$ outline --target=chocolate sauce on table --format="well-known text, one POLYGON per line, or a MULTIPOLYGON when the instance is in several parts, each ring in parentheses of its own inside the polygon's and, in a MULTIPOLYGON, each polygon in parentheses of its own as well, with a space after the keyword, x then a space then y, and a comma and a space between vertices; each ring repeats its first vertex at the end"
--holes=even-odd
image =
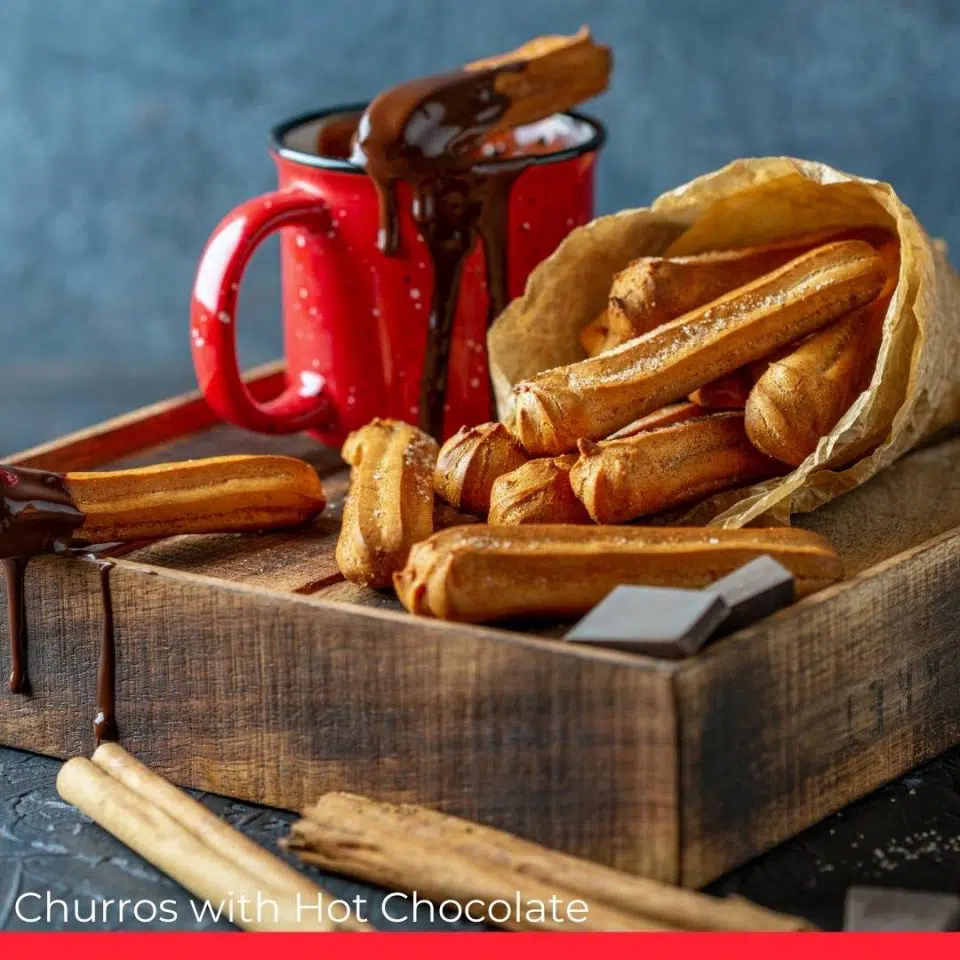
MULTIPOLYGON (((29 559, 41 553, 66 551, 77 530, 86 519, 70 494, 66 477, 59 473, 29 468, 0 466, 0 556, 4 565, 8 611, 10 662, 9 688, 13 693, 30 694, 27 666, 28 630, 25 602, 25 577, 29 559)), ((115 652, 112 599, 110 592, 109 575, 114 563, 91 554, 99 568, 103 609, 103 631, 99 661, 95 729, 97 742, 117 738, 115 715, 115 652)))
POLYGON ((398 251, 397 182, 406 181, 414 192, 412 213, 433 262, 435 277, 421 387, 419 418, 421 428, 442 440, 448 363, 462 267, 479 236, 485 245, 489 302, 488 326, 507 304, 506 233, 508 200, 514 180, 532 161, 532 154, 501 150, 493 143, 483 144, 484 136, 501 121, 511 101, 497 91, 494 79, 505 71, 522 72, 524 62, 477 70, 459 70, 402 84, 376 97, 361 118, 357 129, 353 158, 362 164, 376 185, 380 204, 379 248, 390 256, 398 251))

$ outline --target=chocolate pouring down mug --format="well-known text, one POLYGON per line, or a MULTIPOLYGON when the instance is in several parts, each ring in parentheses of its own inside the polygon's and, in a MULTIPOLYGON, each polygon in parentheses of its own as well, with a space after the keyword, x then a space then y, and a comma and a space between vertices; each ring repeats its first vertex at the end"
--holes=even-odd
MULTIPOLYGON (((376 188, 364 169, 349 160, 352 135, 364 105, 346 105, 295 118, 273 130, 272 153, 279 173, 279 189, 237 206, 215 229, 200 260, 192 298, 190 343, 199 384, 211 408, 226 422, 273 435, 308 430, 329 444, 340 444, 348 432, 381 415, 430 426, 429 412, 422 409, 422 378, 429 349, 434 270, 429 252, 413 218, 410 187, 398 183, 397 205, 399 245, 391 256, 378 249, 379 204, 376 188), (238 366, 235 329, 238 292, 244 270, 257 245, 276 230, 281 230, 282 288, 287 387, 274 401, 257 403, 243 383, 238 366)), ((571 229, 593 218, 595 159, 606 135, 598 122, 571 111, 514 131, 512 157, 523 157, 525 167, 511 184, 506 217, 506 296, 519 296, 532 269, 552 252, 571 229)), ((491 401, 485 337, 491 313, 484 244, 478 241, 462 265, 451 339, 447 355, 442 421, 441 437, 490 418, 491 401)), ((490 164, 504 162, 500 154, 490 164)))

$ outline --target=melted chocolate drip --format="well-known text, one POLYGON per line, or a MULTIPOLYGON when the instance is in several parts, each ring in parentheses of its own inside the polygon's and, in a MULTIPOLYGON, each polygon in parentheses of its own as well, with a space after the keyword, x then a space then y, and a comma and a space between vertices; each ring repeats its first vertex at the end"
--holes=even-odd
MULTIPOLYGON (((471 170, 481 158, 478 149, 485 134, 500 122, 511 102, 496 90, 495 79, 506 70, 522 71, 523 63, 512 66, 470 71, 458 70, 401 84, 379 95, 362 115, 357 129, 354 156, 380 185, 389 185, 400 179, 414 182, 431 175, 446 175, 471 170)), ((385 246, 385 252, 392 252, 391 246, 385 246)))
POLYGON ((506 306, 506 211, 510 188, 526 161, 518 160, 490 170, 476 169, 462 176, 433 177, 417 182, 412 216, 420 229, 434 266, 434 292, 428 320, 428 330, 421 384, 419 426, 438 439, 442 439, 451 341, 463 266, 479 235, 485 243, 488 298, 488 326, 506 306))
POLYGON ((65 546, 73 533, 84 522, 84 515, 77 507, 70 495, 64 475, 42 470, 0 466, 0 556, 4 561, 8 610, 8 621, 11 668, 9 686, 13 693, 29 694, 30 689, 27 667, 28 630, 25 606, 25 575, 27 563, 32 556, 65 546))
POLYGON ((460 70, 403 84, 377 97, 360 119, 353 158, 364 165, 376 185, 380 204, 379 247, 390 256, 399 248, 396 185, 400 179, 410 183, 414 194, 413 215, 432 259, 435 278, 421 386, 420 427, 442 440, 450 347, 463 265, 479 235, 485 244, 489 301, 488 326, 507 304, 506 255, 507 206, 513 181, 531 161, 530 156, 516 155, 492 164, 485 164, 479 151, 484 135, 500 122, 511 102, 496 90, 494 79, 505 70, 523 70, 523 64, 474 71, 460 70))
MULTIPOLYGON (((64 475, 42 470, 1 466, 0 471, 0 556, 4 562, 8 611, 11 669, 9 685, 12 692, 26 694, 30 692, 27 670, 27 624, 24 594, 25 571, 30 558, 38 553, 66 550, 74 533, 83 523, 85 518, 70 494, 64 475)), ((98 564, 103 612, 103 629, 99 660, 97 690, 97 711, 94 727, 97 742, 118 739, 115 711, 115 650, 113 609, 109 575, 115 564, 110 560, 99 558, 106 554, 117 556, 143 545, 137 542, 129 544, 111 544, 85 550, 84 554, 98 564)))
POLYGON ((30 689, 27 668, 27 625, 24 595, 27 558, 14 557, 4 560, 8 609, 10 664, 9 689, 14 693, 29 695, 30 689))
POLYGON ((119 739, 118 730, 115 717, 115 665, 116 661, 114 623, 112 597, 110 589, 110 572, 115 565, 109 561, 97 561, 99 569, 103 615, 103 627, 98 670, 97 693, 97 711, 94 722, 94 732, 97 745, 105 740, 114 741, 119 739))

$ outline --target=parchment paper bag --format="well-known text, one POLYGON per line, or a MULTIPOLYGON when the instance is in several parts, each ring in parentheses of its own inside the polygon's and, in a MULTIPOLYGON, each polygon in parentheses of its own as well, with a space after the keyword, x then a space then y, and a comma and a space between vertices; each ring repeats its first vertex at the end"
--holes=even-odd
POLYGON ((872 382, 808 459, 789 475, 716 498, 697 510, 698 519, 730 527, 743 526, 763 514, 787 518, 791 512, 808 512, 861 484, 942 427, 960 418, 960 278, 948 264, 944 249, 933 242, 890 185, 842 173, 823 164, 787 158, 743 159, 660 196, 649 209, 629 210, 601 218, 573 232, 530 276, 524 295, 509 305, 489 333, 491 371, 501 419, 510 422, 513 410, 512 385, 543 370, 584 359, 579 331, 604 308, 613 276, 637 256, 684 255, 751 245, 833 227, 879 225, 897 232, 901 243, 900 279, 886 316, 883 341, 872 382))

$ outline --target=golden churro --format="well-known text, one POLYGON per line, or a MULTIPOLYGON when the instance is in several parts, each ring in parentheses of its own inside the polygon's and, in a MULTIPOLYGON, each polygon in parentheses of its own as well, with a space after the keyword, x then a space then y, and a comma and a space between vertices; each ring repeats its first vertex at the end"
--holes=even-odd
POLYGON ((598 357, 543 372, 516 386, 516 431, 521 442, 530 455, 555 455, 572 450, 580 439, 600 440, 631 422, 742 366, 754 362, 824 326, 876 297, 885 279, 884 263, 869 244, 859 240, 825 245, 794 260, 777 271, 598 357))
POLYGON ((510 473, 499 478, 493 486, 489 518, 490 524, 568 523, 579 524, 591 522, 588 512, 574 494, 570 481, 570 470, 578 458, 575 453, 563 457, 532 460, 510 473))
POLYGON ((502 423, 487 423, 473 427, 461 429, 443 444, 440 450, 434 474, 434 490, 447 502, 458 510, 485 517, 490 507, 491 488, 497 478, 516 469, 528 461, 528 457, 518 442, 502 423))
POLYGON ((449 620, 476 622, 528 618, 572 618, 586 613, 618 585, 630 584, 701 588, 759 556, 770 555, 794 574, 798 595, 807 595, 840 579, 843 565, 827 541, 814 533, 793 528, 757 529, 610 527, 566 525, 497 526, 477 525, 441 531, 412 549, 405 568, 393 578, 399 598, 409 612, 449 620))
POLYGON ((344 506, 342 525, 336 548, 336 560, 345 579, 376 588, 389 587, 393 573, 403 567, 412 544, 432 534, 434 507, 432 480, 438 449, 435 441, 417 428, 399 421, 378 419, 349 435, 343 446, 342 455, 352 468, 350 486, 344 506))

